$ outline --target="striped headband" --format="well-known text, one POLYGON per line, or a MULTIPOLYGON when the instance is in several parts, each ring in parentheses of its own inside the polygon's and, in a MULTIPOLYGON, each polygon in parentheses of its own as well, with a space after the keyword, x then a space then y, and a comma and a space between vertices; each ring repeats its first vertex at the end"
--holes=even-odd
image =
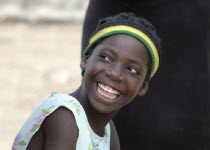
POLYGON ((101 39, 106 37, 109 36, 116 34, 127 34, 136 38, 142 42, 148 50, 150 54, 151 60, 151 65, 149 77, 149 80, 153 77, 157 70, 159 66, 159 57, 158 52, 156 47, 152 41, 148 36, 138 29, 135 28, 127 25, 121 25, 117 24, 119 25, 110 26, 102 29, 98 31, 91 37, 88 45, 84 51, 84 56, 87 55, 88 55, 89 51, 94 45, 95 43, 101 39))

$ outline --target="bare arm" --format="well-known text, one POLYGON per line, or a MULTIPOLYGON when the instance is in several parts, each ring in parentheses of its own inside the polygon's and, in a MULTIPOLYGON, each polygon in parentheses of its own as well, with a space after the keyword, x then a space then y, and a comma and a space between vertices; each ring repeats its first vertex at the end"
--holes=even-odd
POLYGON ((78 130, 74 116, 72 112, 67 109, 63 107, 61 107, 51 116, 47 119, 44 125, 44 129, 45 141, 44 150, 76 150, 76 144, 78 136, 79 131, 78 130))
POLYGON ((111 133, 110 150, 120 150, 120 144, 118 135, 114 124, 113 121, 110 121, 111 133))
POLYGON ((60 107, 54 112, 49 116, 46 119, 42 125, 41 130, 37 132, 39 133, 40 131, 43 136, 43 139, 37 138, 36 139, 36 135, 33 137, 27 149, 28 150, 34 150, 38 148, 36 142, 37 143, 42 143, 42 145, 38 147, 42 147, 42 150, 76 150, 76 144, 78 136, 79 131, 78 130, 74 116, 72 112, 67 109, 63 107, 60 107), (42 140, 45 142, 40 142, 40 140, 42 140))

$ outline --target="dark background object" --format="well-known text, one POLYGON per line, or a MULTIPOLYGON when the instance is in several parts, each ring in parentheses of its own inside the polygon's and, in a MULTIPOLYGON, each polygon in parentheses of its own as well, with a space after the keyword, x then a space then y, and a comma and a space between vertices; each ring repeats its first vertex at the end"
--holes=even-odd
POLYGON ((163 48, 162 62, 158 72, 154 77, 150 83, 150 88, 145 97, 138 97, 130 104, 121 110, 114 120, 119 135, 122 150, 199 150, 210 150, 210 58, 210 1, 208 0, 154 0, 90 0, 89 5, 84 23, 82 49, 86 47, 90 35, 96 27, 98 20, 107 16, 115 15, 121 12, 133 12, 138 16, 142 16, 149 20, 156 28, 159 36, 162 40, 163 48))

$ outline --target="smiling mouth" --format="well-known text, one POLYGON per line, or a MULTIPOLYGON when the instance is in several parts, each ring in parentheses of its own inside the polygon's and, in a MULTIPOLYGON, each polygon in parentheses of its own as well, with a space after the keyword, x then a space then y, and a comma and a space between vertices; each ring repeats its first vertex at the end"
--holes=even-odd
POLYGON ((113 100, 119 97, 121 94, 118 90, 114 89, 111 87, 102 83, 99 83, 98 81, 97 86, 97 90, 99 94, 105 98, 113 100))

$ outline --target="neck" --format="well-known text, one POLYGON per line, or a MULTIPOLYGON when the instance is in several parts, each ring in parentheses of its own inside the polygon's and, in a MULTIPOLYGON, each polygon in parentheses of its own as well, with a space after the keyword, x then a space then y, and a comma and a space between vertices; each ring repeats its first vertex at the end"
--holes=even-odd
POLYGON ((111 113, 102 113, 98 112, 93 108, 89 102, 89 100, 86 93, 85 87, 82 84, 75 92, 71 94, 74 97, 80 102, 84 109, 88 119, 88 121, 92 129, 97 135, 102 136, 104 131, 104 129, 107 124, 116 114, 118 111, 118 110, 111 113))

